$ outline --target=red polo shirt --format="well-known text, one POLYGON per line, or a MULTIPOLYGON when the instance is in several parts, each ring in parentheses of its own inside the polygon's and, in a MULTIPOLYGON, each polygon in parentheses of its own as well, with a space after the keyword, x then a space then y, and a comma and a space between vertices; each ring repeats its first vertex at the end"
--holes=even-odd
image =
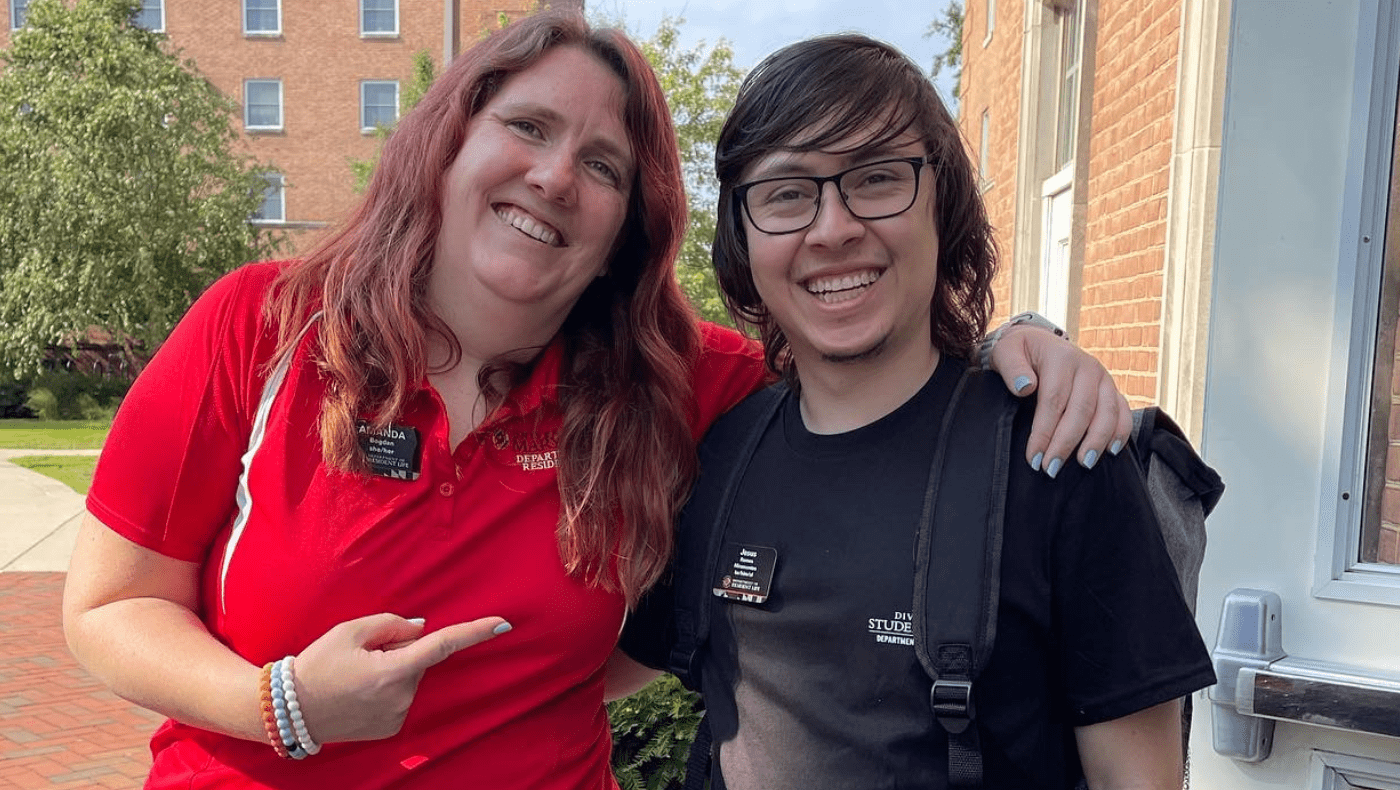
MULTIPOLYGON (((547 348, 529 379, 455 449, 448 446, 448 423, 439 396, 426 382, 396 423, 418 431, 421 475, 413 481, 347 475, 324 468, 315 424, 326 385, 305 354, 317 327, 304 338, 270 410, 265 437, 250 462, 248 524, 229 550, 237 480, 276 338, 261 309, 278 264, 254 264, 227 275, 196 302, 125 399, 103 451, 88 499, 89 511, 131 541, 172 557, 205 563, 201 615, 210 631, 254 665, 297 653, 338 622, 383 611, 427 619, 427 629, 497 614, 513 624, 512 632, 456 654, 426 672, 401 734, 374 742, 327 745, 319 756, 298 762, 278 758, 269 746, 168 722, 153 737, 154 766, 147 787, 510 788, 614 788, 608 761, 611 735, 602 702, 602 666, 613 648, 624 614, 623 599, 565 575, 554 535, 560 508, 554 458, 561 417, 556 398, 561 346, 547 348)), ((693 366, 698 408, 691 425, 697 440, 716 417, 758 386, 765 377, 760 348, 730 330, 704 324, 703 348, 693 366)))

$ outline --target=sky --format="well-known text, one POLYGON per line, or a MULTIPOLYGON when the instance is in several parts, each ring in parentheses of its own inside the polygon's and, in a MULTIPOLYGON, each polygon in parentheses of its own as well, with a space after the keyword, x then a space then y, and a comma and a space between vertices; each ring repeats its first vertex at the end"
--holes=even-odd
MULTIPOLYGON (((928 73, 935 55, 948 47, 945 40, 923 37, 931 22, 947 6, 947 0, 854 0, 660 0, 585 0, 586 12, 610 19, 621 19, 627 29, 641 39, 651 37, 664 15, 686 20, 680 27, 682 47, 690 48, 703 42, 711 46, 723 37, 733 48, 735 65, 747 72, 765 55, 786 44, 820 33, 857 31, 896 45, 928 73)), ((947 69, 935 81, 946 102, 954 88, 947 69)))

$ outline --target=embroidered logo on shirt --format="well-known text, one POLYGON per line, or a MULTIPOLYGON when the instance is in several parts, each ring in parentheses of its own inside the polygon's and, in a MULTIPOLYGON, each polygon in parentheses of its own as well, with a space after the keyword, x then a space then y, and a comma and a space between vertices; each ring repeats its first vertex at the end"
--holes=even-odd
POLYGON ((876 643, 886 643, 910 646, 914 645, 911 613, 895 611, 890 619, 880 618, 869 618, 868 623, 868 630, 874 637, 876 643))
POLYGON ((551 469, 557 467, 557 451, 550 451, 545 453, 520 453, 515 456, 516 463, 525 471, 533 471, 551 469))
POLYGON ((558 454, 557 449, 558 431, 549 431, 539 435, 525 434, 514 434, 509 437, 509 445, 515 452, 514 461, 523 471, 537 471, 553 469, 557 466, 558 454))

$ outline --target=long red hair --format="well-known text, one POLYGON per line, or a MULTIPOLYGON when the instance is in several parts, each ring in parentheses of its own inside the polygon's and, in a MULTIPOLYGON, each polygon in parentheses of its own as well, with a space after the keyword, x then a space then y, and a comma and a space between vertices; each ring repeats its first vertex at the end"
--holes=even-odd
MULTIPOLYGON (((428 333, 441 334, 453 351, 451 366, 460 358, 460 342, 428 305, 426 287, 442 219, 440 199, 444 176, 464 143, 469 122, 511 76, 528 68, 555 46, 577 46, 597 57, 620 77, 626 89, 624 121, 637 165, 628 214, 606 277, 597 278, 580 297, 561 329, 566 349, 558 395, 563 413, 558 472, 562 506, 558 528, 560 555, 568 571, 606 589, 623 592, 630 606, 662 572, 671 552, 673 520, 697 472, 689 422, 693 398, 691 363, 699 345, 694 315, 676 280, 673 266, 686 223, 685 198, 674 130, 660 85, 641 51, 618 30, 590 28, 577 12, 547 10, 510 24, 457 57, 389 138, 363 200, 347 222, 307 257, 284 270, 269 306, 283 349, 290 347, 309 312, 322 311, 317 362, 331 383, 319 418, 324 460, 331 468, 362 473, 367 469, 356 440, 355 420, 367 414, 379 428, 394 420, 427 373, 428 333)), ((513 366, 503 361, 482 368, 481 390, 496 401, 505 396, 496 374, 513 366)))

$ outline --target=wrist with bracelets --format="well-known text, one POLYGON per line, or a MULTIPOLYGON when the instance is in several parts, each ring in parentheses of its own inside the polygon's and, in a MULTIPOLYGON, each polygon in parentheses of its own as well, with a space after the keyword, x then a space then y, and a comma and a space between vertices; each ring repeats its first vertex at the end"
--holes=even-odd
POLYGON ((318 754, 321 747, 311 736, 306 725, 295 686, 294 657, 290 655, 264 666, 260 678, 260 706, 267 736, 270 744, 280 757, 298 760, 318 754))

